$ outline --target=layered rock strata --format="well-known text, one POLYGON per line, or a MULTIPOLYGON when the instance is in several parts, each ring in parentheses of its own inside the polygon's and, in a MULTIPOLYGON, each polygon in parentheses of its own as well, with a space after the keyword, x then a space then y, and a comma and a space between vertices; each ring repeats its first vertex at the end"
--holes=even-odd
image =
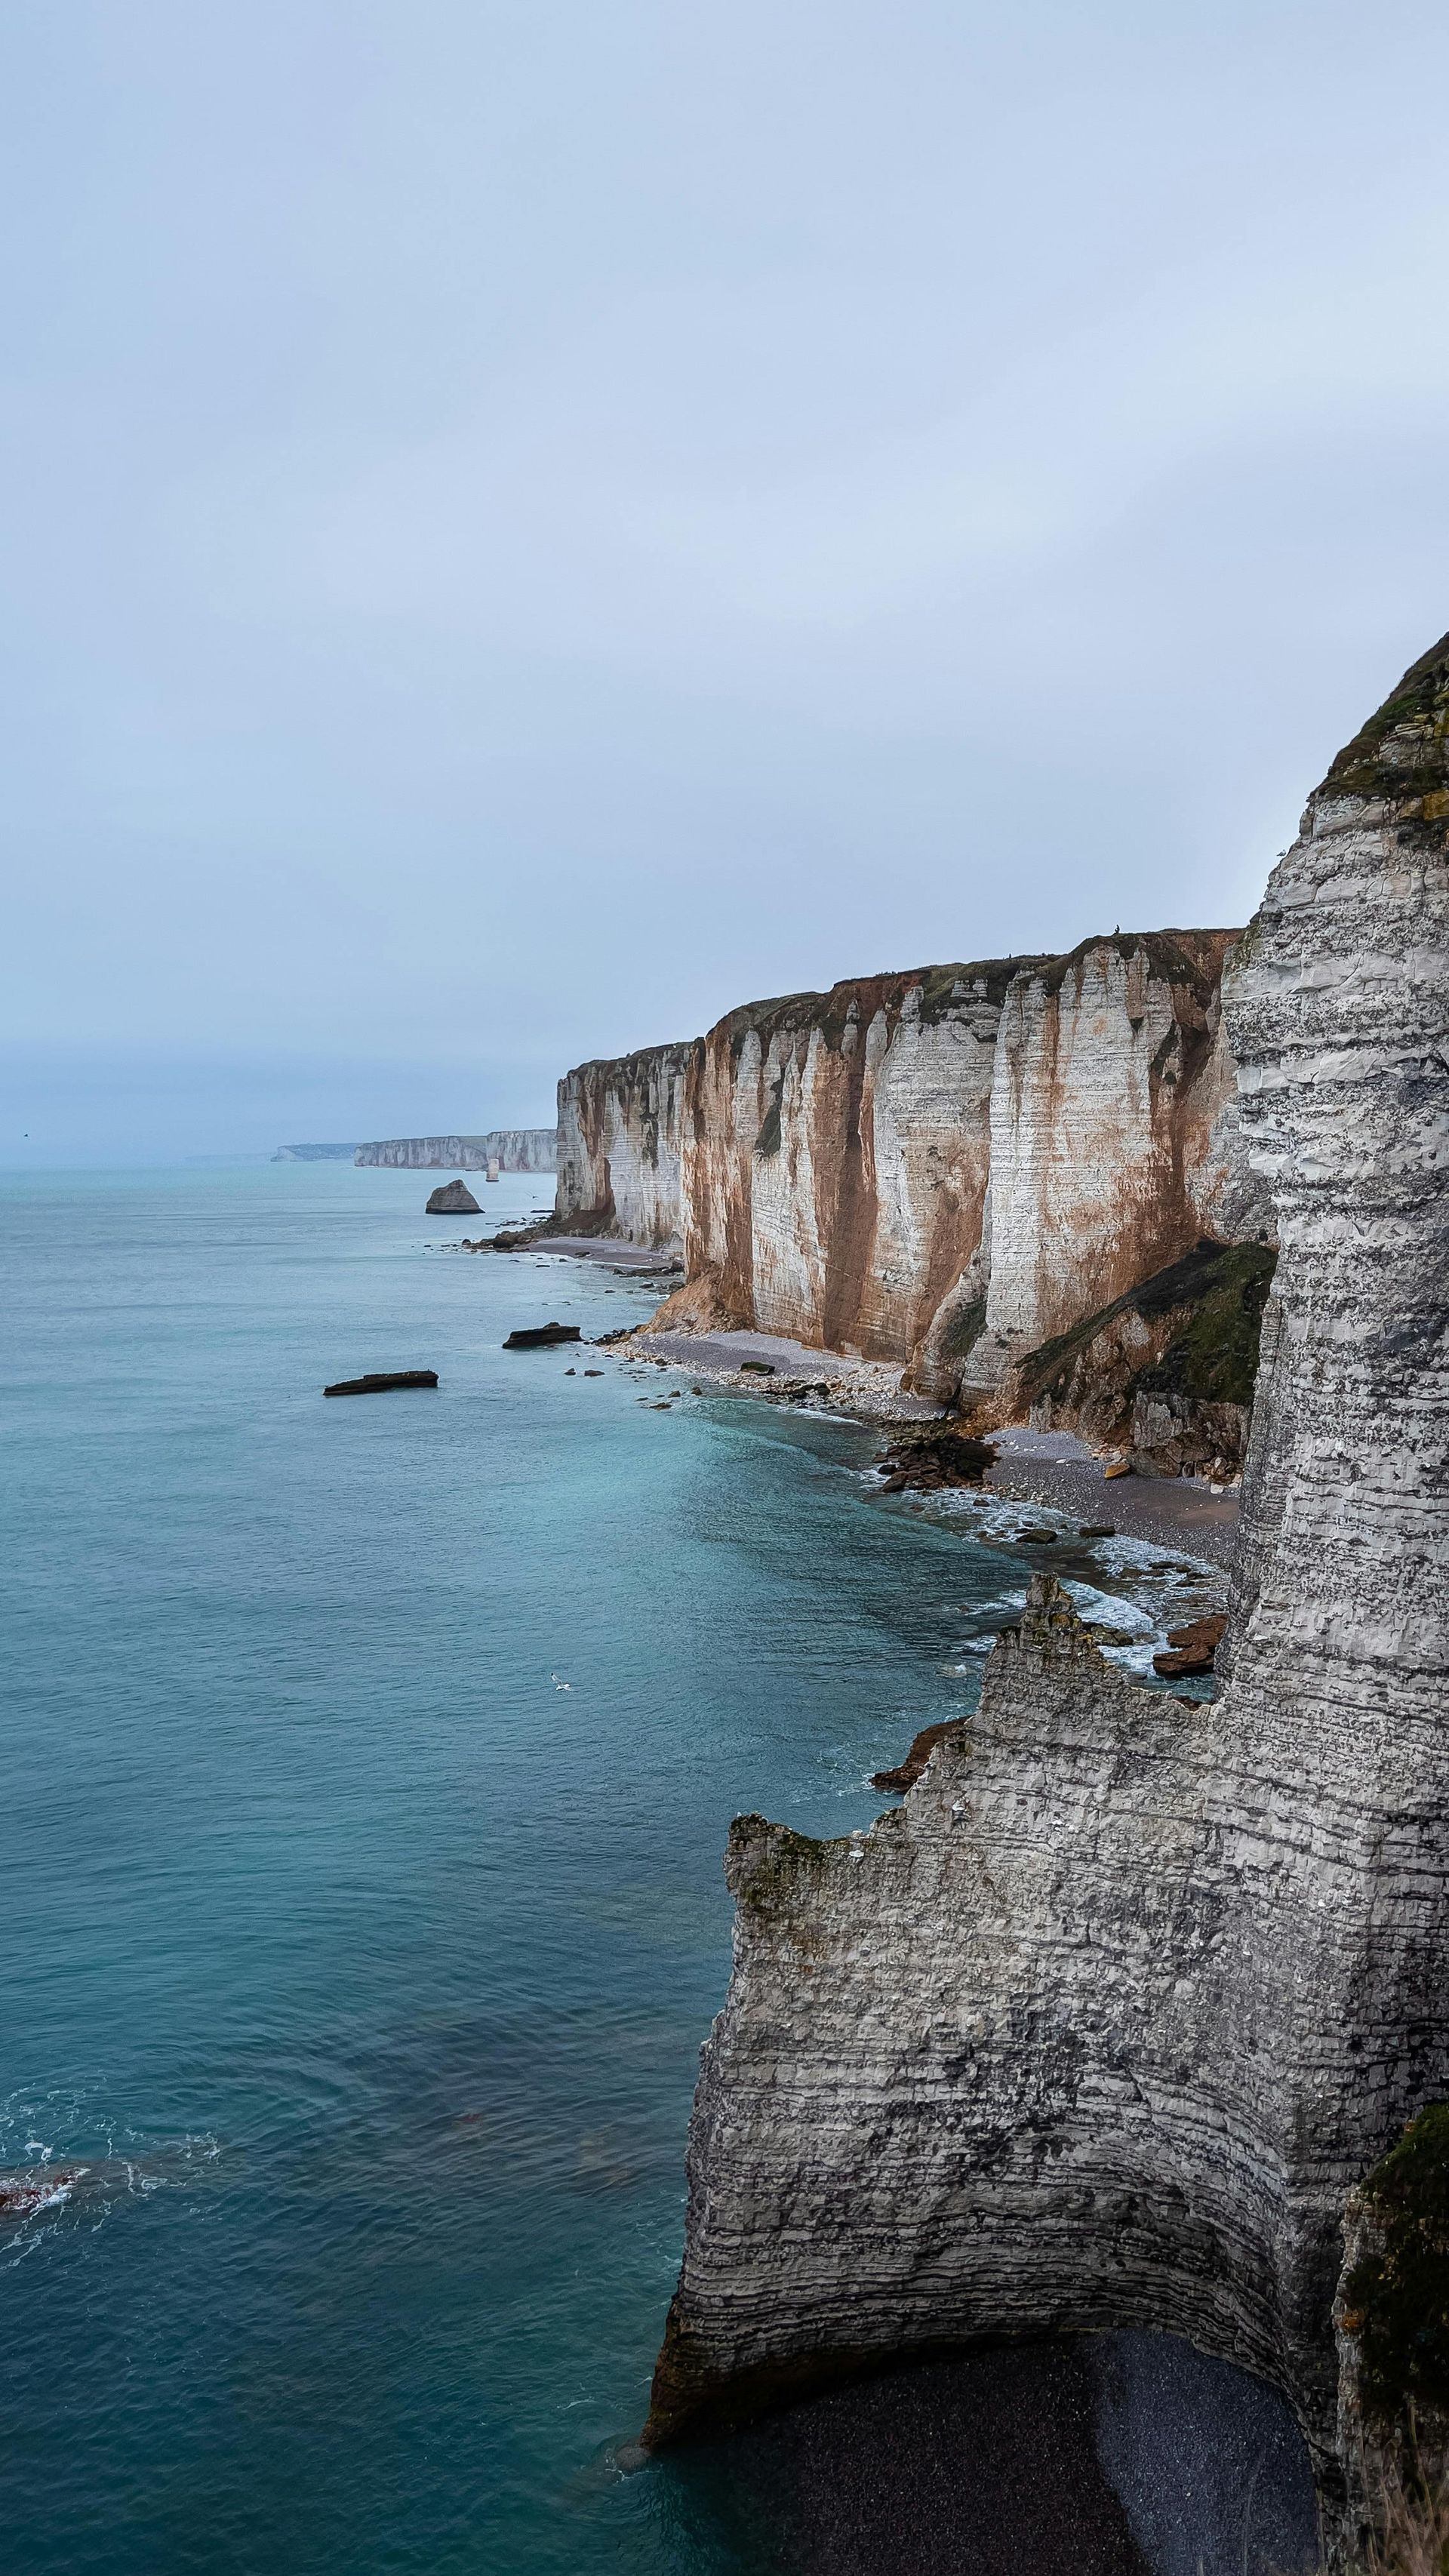
POLYGON ((357 1166, 410 1169, 487 1170, 491 1162, 507 1173, 555 1173, 559 1140, 555 1129, 506 1129, 471 1135, 434 1136, 376 1141, 349 1149, 357 1166))
POLYGON ((591 1061, 567 1073, 557 1086, 559 1147, 555 1224, 566 1231, 608 1233, 651 1248, 676 1251, 682 1242, 681 1134, 688 1077, 698 1054, 698 1041, 645 1049, 624 1058, 591 1061))
POLYGON ((1139 1688, 1106 1664, 1049 1578, 988 1661, 979 1714, 938 1746, 918 1784, 866 1834, 818 1844, 752 1816, 733 1828, 727 1869, 738 1907, 729 1999, 707 2045, 690 2137, 687 2247, 657 2376, 648 2438, 658 2443, 822 2377, 906 2351, 1129 2323, 1169 2329, 1283 2387, 1303 2424, 1331 2507, 1344 2497, 1333 2315, 1345 2200, 1411 2116, 1449 2086, 1449 1731, 1449 796, 1449 637, 1333 764, 1239 951, 1226 996, 1247 1141, 1275 1200, 1281 1255, 1267 1312, 1221 1698, 1203 1706, 1139 1688))
POLYGON ((731 1322, 862 1357, 910 1362, 918 1391, 953 1398, 970 1359, 977 1399, 1004 1383, 1011 1362, 1189 1248, 1210 1224, 1239 1228, 1248 1213, 1232 1121, 1232 1069, 1220 1023, 1220 967, 1234 933, 1209 930, 1089 940, 1065 957, 977 961, 855 981, 733 1011, 701 1040, 576 1069, 561 1084, 557 1221, 684 1249, 688 1288, 659 1324, 731 1322))

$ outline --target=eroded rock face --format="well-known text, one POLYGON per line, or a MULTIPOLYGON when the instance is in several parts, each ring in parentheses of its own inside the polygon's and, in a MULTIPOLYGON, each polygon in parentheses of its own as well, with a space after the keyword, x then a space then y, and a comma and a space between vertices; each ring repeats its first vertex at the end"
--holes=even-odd
POLYGON ((1241 947, 1226 993, 1247 1141, 1272 1188, 1282 1249, 1267 1315, 1221 1699, 1201 1706, 1141 1690, 1102 1661, 1058 1587, 1038 1577, 1021 1625, 989 1659, 979 1716, 940 1744, 917 1786, 865 1836, 816 1844, 752 1817, 733 1828, 728 1868, 738 1912, 731 1993, 706 2049, 691 2133, 687 2248, 655 2386, 653 2441, 882 2353, 1046 2331, 1137 2324, 1172 2330, 1284 2387, 1311 2442, 1330 2507, 1343 2496, 1332 2310, 1346 2198, 1420 2106, 1449 2089, 1449 1732, 1444 1723, 1449 1666, 1449 637, 1334 764, 1241 947))
POLYGON ((1172 933, 1086 942, 1068 957, 990 960, 859 980, 734 1011, 698 1042, 577 1069, 560 1087, 559 1223, 592 1224, 646 1244, 682 1243, 690 1283, 706 1282, 710 1311, 823 1348, 909 1363, 914 1388, 951 1401, 967 1371, 976 1398, 1001 1390, 1009 1362, 1189 1248, 1210 1221, 1235 1226, 1246 1213, 1220 1010, 1221 963, 1233 932, 1172 933))
POLYGON ((459 1178, 434 1190, 427 1200, 425 1213, 430 1214, 459 1214, 476 1215, 481 1213, 479 1204, 463 1181, 459 1178))
POLYGON ((1233 1086, 1232 1063, 1221 1033, 1221 975, 1234 932, 1175 932, 1094 942, 1012 982, 1003 1017, 991 1101, 991 1197, 985 1245, 983 1325, 960 1374, 964 1393, 980 1394, 1003 1385, 1013 1362, 1189 1250, 1229 1186, 1222 1115, 1233 1086))
POLYGON ((1256 1243, 1227 1246, 1205 1238, 1189 1253, 1015 1364, 1005 1391, 1008 1409, 1042 1429, 1066 1428, 1096 1445, 1127 1449, 1137 1473, 1172 1476, 1209 1471, 1236 1478, 1242 1467, 1258 1365, 1262 1317, 1277 1257, 1272 1248, 1256 1243))
POLYGON ((999 1020, 1016 965, 997 960, 843 983, 830 991, 741 1008, 708 1033, 691 1083, 683 1155, 686 1257, 689 1270, 714 1274, 725 1302, 746 1313, 757 1328, 867 1357, 907 1359, 980 1242, 990 1155, 989 1111, 999 1020))
POLYGON ((682 1241, 683 1219, 680 1172, 680 1135, 686 1081, 700 1042, 693 1041, 646 1049, 620 1059, 592 1061, 566 1074, 558 1085, 559 1148, 555 1222, 572 1230, 605 1232, 645 1246, 676 1251, 682 1241))

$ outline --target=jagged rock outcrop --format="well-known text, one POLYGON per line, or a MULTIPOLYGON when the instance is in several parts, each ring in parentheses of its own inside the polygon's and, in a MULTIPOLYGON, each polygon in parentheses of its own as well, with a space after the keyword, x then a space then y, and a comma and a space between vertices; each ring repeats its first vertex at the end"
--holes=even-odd
POLYGON ((484 1171, 494 1162, 506 1173, 555 1173, 559 1140, 555 1129, 507 1129, 475 1134, 394 1139, 361 1144, 351 1150, 357 1166, 409 1169, 454 1169, 484 1171))
POLYGON ((1333 2313, 1345 2201, 1413 2114, 1449 2089, 1449 1728, 1449 637, 1334 763, 1238 952, 1225 999, 1248 1148, 1273 1189, 1280 1246, 1253 1425, 1221 1697, 1203 1706, 1138 1688, 1104 1662, 1049 1579, 988 1661, 979 1714, 938 1747, 918 1785, 865 1835, 819 1844, 752 1817, 733 1828, 728 1869, 738 1909, 731 1993, 706 2049, 691 2133, 686 2253, 657 2375, 649 2438, 656 2442, 868 2359, 1007 2336, 1137 2323, 1172 2330, 1282 2386, 1299 2414, 1332 2510, 1344 2502, 1333 2313))
POLYGON ((678 1250, 683 1234, 680 1141, 687 1078, 698 1053, 698 1041, 645 1049, 625 1058, 591 1061, 567 1073, 558 1085, 559 1146, 555 1225, 567 1231, 609 1233, 651 1248, 678 1250))

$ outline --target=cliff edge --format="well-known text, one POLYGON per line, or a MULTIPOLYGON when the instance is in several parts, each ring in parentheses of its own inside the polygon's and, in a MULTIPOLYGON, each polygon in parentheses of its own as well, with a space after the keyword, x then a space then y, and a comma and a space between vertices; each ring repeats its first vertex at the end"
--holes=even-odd
POLYGON ((864 1835, 819 1844, 751 1817, 731 1831, 736 1954, 727 2002, 706 2046, 690 2136, 687 2246, 657 2373, 647 2439, 656 2444, 889 2356, 1076 2329, 1139 2324, 1175 2332, 1281 2386, 1300 2417, 1331 2512, 1349 2492, 1332 2315, 1346 2201, 1412 2116, 1449 2087, 1449 1989, 1443 1975, 1449 1859, 1449 1525, 1449 637, 1425 656, 1329 771, 1230 966, 1223 995, 1247 1152, 1272 1193, 1280 1251, 1266 1313, 1222 1698, 1204 1706, 1141 1690, 1106 1664, 1049 1578, 989 1659, 979 1714, 940 1743, 918 1785, 864 1835))

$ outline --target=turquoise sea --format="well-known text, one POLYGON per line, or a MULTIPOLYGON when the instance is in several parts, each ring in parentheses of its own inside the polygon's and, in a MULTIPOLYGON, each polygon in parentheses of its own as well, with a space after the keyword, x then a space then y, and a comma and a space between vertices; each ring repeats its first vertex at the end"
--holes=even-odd
MULTIPOLYGON (((851 1422, 705 1393, 597 1349, 504 1353, 508 1330, 555 1317, 594 1335, 647 1313, 654 1289, 580 1261, 445 1253, 469 1225, 424 1217, 426 1175, 283 1165, 2 1179, 5 1670, 0 1811, 0 2179, 27 2178, 40 2202, 0 2218, 0 2509, 4 2565, 37 2576, 596 2576, 812 2576, 819 2569, 1222 2573, 1249 2565, 1244 2512, 1280 2569, 1305 2531, 1302 2456, 1275 2400, 1155 2337, 932 2370, 804 2410, 732 2450, 680 2454, 625 2475, 681 2245, 685 2131, 699 2045, 726 1989, 730 1924, 719 1863, 730 1816, 750 1806, 827 1834, 866 1823, 883 1802, 866 1782, 923 1725, 972 1703, 984 1644, 1025 1584, 1028 1561, 873 1488, 874 1434, 851 1422), (438 1368, 439 1392, 325 1403, 329 1379, 406 1365, 438 1368)), ((517 1178, 485 1192, 489 1221, 525 1215, 540 1185, 517 1178)))
MULTIPOLYGON (((5 1953, 0 2168, 84 2164, 52 2206, 0 2225, 0 2448, 8 2563, 54 2576, 173 2576, 173 2571, 698 2570, 741 2563, 691 2465, 619 2476, 611 2449, 636 2433, 680 2244, 684 2137, 698 2046, 725 1991, 730 1927, 719 1861, 730 1816, 752 1805, 827 1833, 864 1823, 881 1806, 864 1777, 970 1690, 940 1670, 1002 1578, 1001 1560, 868 1495, 858 1472, 875 1443, 855 1426, 715 1397, 653 1411, 635 1374, 600 1353, 503 1353, 508 1329, 555 1316, 593 1335, 649 1311, 649 1287, 573 1262, 457 1256, 427 1249, 478 1227, 425 1219, 426 1175, 284 1165, 3 1179, 6 1676, 0 1874, 5 1953), (323 1382, 374 1367, 435 1365, 440 1392, 324 1403, 323 1382)), ((486 1190, 489 1221, 540 1203, 533 1179, 486 1190)))

